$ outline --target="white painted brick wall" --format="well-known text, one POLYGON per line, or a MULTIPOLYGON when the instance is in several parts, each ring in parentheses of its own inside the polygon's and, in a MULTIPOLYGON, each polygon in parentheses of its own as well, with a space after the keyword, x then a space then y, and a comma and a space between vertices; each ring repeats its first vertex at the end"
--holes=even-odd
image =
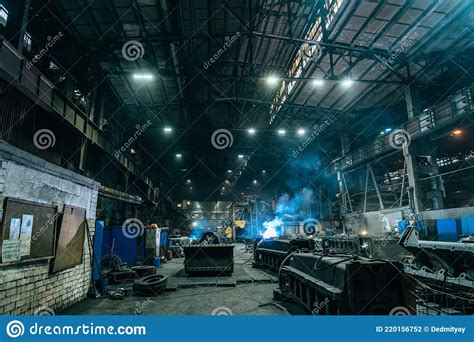
MULTIPOLYGON (((83 261, 81 265, 53 274, 49 274, 49 262, 45 261, 5 266, 0 266, 0 315, 31 315, 41 308, 49 308, 55 310, 63 309, 85 298, 88 292, 91 277, 90 256, 86 233, 85 239, 83 261)), ((11 159, 9 154, 2 154, 3 142, 0 146, 0 208, 4 198, 8 196, 42 203, 57 204, 69 204, 87 208, 87 217, 92 237, 95 226, 95 217, 99 184, 80 176, 43 161, 22 151, 12 153, 15 157, 11 159), (18 177, 18 175, 28 175, 28 177, 18 177)), ((9 146, 8 150, 16 150, 9 146)))

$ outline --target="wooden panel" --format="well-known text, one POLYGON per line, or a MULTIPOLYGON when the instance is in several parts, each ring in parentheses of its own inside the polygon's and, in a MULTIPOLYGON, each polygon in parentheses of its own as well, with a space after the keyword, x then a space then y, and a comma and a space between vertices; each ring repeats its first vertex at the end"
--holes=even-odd
POLYGON ((86 216, 86 209, 72 206, 66 204, 64 211, 61 224, 58 230, 56 252, 52 267, 52 272, 56 272, 73 267, 82 263, 85 232, 86 216))
POLYGON ((1 235, 2 242, 9 239, 10 231, 10 223, 12 218, 17 218, 22 219, 23 215, 33 215, 33 224, 31 238, 30 254, 27 256, 22 256, 21 260, 35 259, 39 258, 54 257, 54 241, 56 226, 56 219, 57 215, 54 207, 49 205, 39 204, 32 202, 10 198, 6 198, 4 204, 3 219, 1 227, 1 235))

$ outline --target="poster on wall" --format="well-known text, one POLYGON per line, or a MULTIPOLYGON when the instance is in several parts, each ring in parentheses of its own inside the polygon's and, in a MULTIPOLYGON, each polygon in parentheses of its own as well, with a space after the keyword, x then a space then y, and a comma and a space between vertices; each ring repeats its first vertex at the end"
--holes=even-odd
POLYGON ((21 249, 21 256, 28 256, 30 255, 31 245, 31 240, 33 224, 34 216, 32 215, 28 215, 24 214, 23 216, 22 214, 22 220, 20 233, 21 249))
POLYGON ((20 218, 12 218, 10 221, 9 240, 19 240, 20 236, 21 220, 20 218))
POLYGON ((20 244, 21 244, 20 240, 16 239, 17 240, 7 240, 3 241, 2 248, 2 263, 5 263, 19 261, 21 258, 20 251, 21 249, 20 244))

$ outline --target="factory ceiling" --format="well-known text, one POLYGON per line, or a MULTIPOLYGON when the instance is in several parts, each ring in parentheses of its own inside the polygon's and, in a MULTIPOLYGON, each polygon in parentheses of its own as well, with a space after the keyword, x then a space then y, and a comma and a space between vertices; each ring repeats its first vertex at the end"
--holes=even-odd
POLYGON ((430 84, 432 90, 425 99, 446 91, 442 81, 449 77, 464 83, 464 55, 473 49, 473 5, 471 1, 394 0, 390 1, 333 1, 229 0, 225 1, 107 0, 58 0, 53 10, 84 45, 99 65, 127 113, 119 119, 126 129, 150 120, 154 123, 145 136, 143 145, 157 163, 151 167, 177 184, 170 189, 179 197, 191 198, 202 188, 201 199, 251 192, 253 179, 263 185, 286 178, 288 166, 297 167, 299 176, 304 177, 306 167, 300 168, 291 156, 301 143, 297 130, 324 127, 310 149, 318 158, 308 169, 324 165, 339 155, 341 130, 348 130, 362 138, 369 137, 388 121, 392 125, 406 120, 405 93, 409 85, 415 85, 422 91, 423 85, 430 84), (232 133, 232 146, 221 150, 211 144, 213 132, 224 128, 232 133), (239 184, 238 189, 225 186, 225 180, 239 184))

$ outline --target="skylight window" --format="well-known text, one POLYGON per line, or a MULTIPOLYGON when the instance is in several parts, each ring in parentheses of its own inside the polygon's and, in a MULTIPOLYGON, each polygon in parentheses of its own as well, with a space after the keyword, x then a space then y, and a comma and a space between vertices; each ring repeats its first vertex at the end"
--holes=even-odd
POLYGON ((6 27, 6 26, 8 19, 8 10, 3 6, 5 5, 0 4, 0 26, 2 26, 6 27))

